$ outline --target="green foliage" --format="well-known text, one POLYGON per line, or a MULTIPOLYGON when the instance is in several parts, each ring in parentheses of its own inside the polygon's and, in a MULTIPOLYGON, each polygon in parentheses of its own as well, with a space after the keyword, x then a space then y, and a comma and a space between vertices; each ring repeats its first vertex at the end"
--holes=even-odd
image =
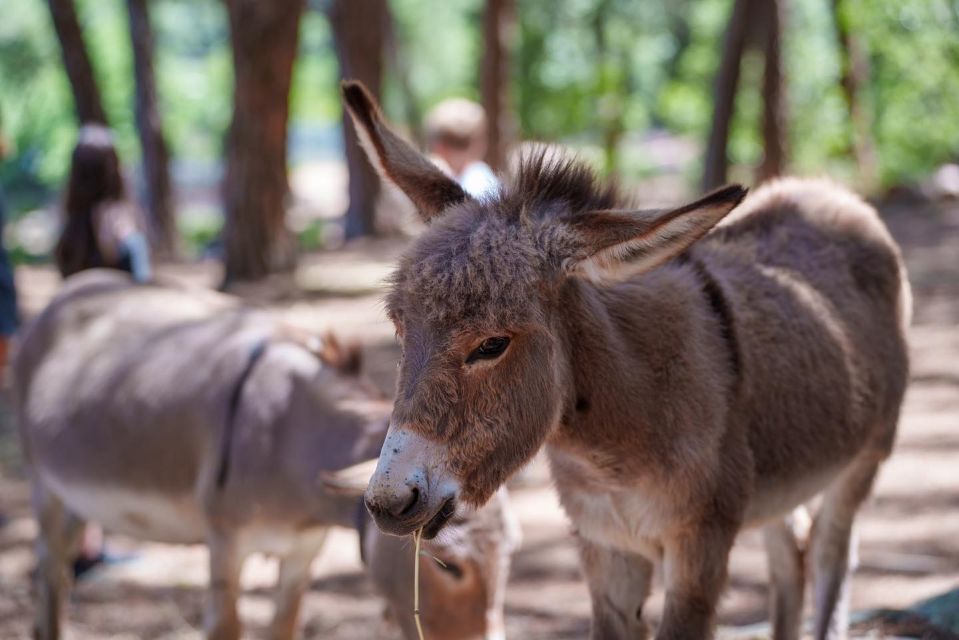
MULTIPOLYGON (((534 0, 520 4, 521 43, 519 47, 518 76, 519 114, 524 134, 537 139, 554 139, 585 134, 600 136, 614 128, 630 131, 643 130, 651 124, 664 124, 662 109, 657 104, 688 43, 685 14, 693 8, 693 3, 684 1, 667 3, 633 2, 626 0, 562 0, 558 1, 534 0)), ((686 118, 701 116, 703 108, 694 106, 694 113, 686 118)))
POLYGON ((449 0, 425 2, 421 0, 391 0, 390 5, 393 14, 402 53, 408 61, 411 88, 418 101, 428 107, 448 97, 457 96, 478 99, 478 63, 481 52, 481 13, 483 4, 481 0, 449 0))
POLYGON ((863 11, 848 11, 852 29, 867 33, 872 68, 871 101, 876 118, 875 131, 884 181, 890 183, 910 179, 945 159, 959 158, 959 2, 946 0, 929 0, 889 3, 878 0, 861 0, 863 11))
POLYGON ((201 206, 191 206, 188 210, 181 212, 177 219, 177 229, 182 242, 182 248, 187 256, 200 257, 205 249, 218 238, 223 225, 223 218, 218 209, 201 206))
POLYGON ((203 163, 218 162, 222 154, 222 141, 231 117, 233 74, 226 12, 222 2, 215 0, 160 0, 151 2, 151 17, 155 35, 157 84, 164 131, 174 157, 203 163))
POLYGON ((47 186, 61 178, 75 135, 73 105, 69 86, 62 70, 59 46, 53 32, 46 4, 32 0, 6 0, 3 20, 0 25, 0 132, 13 148, 13 155, 0 165, 0 178, 4 185, 17 185, 19 189, 8 189, 9 207, 14 211, 34 206, 46 196, 47 186))
MULTIPOLYGON (((613 0, 530 0, 520 4, 521 39, 517 63, 518 110, 524 135, 548 140, 601 134, 611 94, 622 102, 619 120, 627 130, 641 129, 651 124, 704 141, 712 118, 713 81, 732 0, 692 0, 688 2, 632 2, 613 0), (607 11, 608 48, 619 53, 599 61, 592 24, 598 9, 607 11)), ((951 0, 845 0, 851 30, 863 40, 870 55, 872 74, 863 99, 875 114, 873 132, 879 152, 881 179, 886 184, 919 179, 940 163, 959 156, 959 3, 951 0)), ((840 70, 832 3, 824 0, 793 0, 788 3, 785 55, 792 166, 796 172, 850 175, 854 167, 849 156, 851 125, 839 84, 840 70)), ((746 55, 728 151, 734 164, 753 165, 761 158, 759 86, 763 67, 756 55, 746 55)))
MULTIPOLYGON (((656 128, 704 142, 712 114, 713 76, 717 67, 732 0, 523 0, 518 2, 512 98, 524 138, 573 141, 604 167, 630 180, 647 176, 657 164, 629 147, 630 133, 656 128)), ((867 49, 871 76, 862 98, 872 124, 883 184, 919 179, 940 163, 959 157, 959 0, 844 0, 842 18, 867 49)), ((50 200, 63 182, 76 132, 73 102, 46 4, 37 0, 4 0, 4 20, 0 22, 0 125, 16 151, 0 167, 9 206, 16 213, 50 200)), ((151 0, 157 50, 156 68, 163 125, 183 181, 196 175, 215 176, 231 111, 232 65, 225 8, 221 0, 151 0)), ((840 64, 831 0, 790 0, 785 43, 792 167, 798 172, 852 175, 851 125, 839 83, 840 64)), ((453 94, 478 98, 478 71, 482 47, 481 18, 484 0, 391 0, 399 50, 418 112, 453 94)), ((133 166, 139 157, 133 110, 134 84, 125 0, 75 0, 110 121, 124 162, 133 166)), ((329 133, 342 114, 336 89, 338 70, 329 26, 321 11, 312 8, 305 13, 291 99, 293 123, 329 133)), ((762 152, 759 132, 761 61, 753 54, 745 60, 729 149, 734 165, 756 164, 762 152)), ((393 64, 387 64, 386 110, 398 121, 409 117, 393 64)))
MULTIPOLYGON (((7 0, 5 19, 0 25, 0 111, 3 115, 3 134, 12 138, 17 154, 2 165, 0 176, 7 185, 13 212, 37 206, 57 191, 65 179, 77 127, 70 88, 62 64, 61 54, 46 5, 35 0, 7 0)), ((229 119, 232 84, 232 72, 223 6, 215 0, 160 0, 151 4, 157 51, 156 68, 159 96, 165 131, 175 156, 210 162, 220 159, 221 139, 229 119)), ((124 0, 76 0, 76 7, 110 124, 115 133, 121 159, 128 165, 138 162, 139 150, 133 107, 134 81, 126 4, 124 0)))
POLYGON ((341 109, 337 88, 339 75, 338 65, 333 50, 332 34, 328 22, 319 11, 308 11, 304 14, 300 29, 299 55, 295 65, 291 96, 291 119, 299 121, 308 121, 328 124, 340 119, 341 109))

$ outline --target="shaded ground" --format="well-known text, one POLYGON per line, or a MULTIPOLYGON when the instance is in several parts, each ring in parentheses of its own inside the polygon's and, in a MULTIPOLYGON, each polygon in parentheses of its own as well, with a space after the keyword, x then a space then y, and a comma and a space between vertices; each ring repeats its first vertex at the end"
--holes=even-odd
MULTIPOLYGON (((959 586, 959 298, 959 205, 934 206, 906 201, 888 204, 883 212, 904 248, 914 289, 916 314, 912 331, 913 383, 907 397, 898 449, 881 474, 874 496, 860 517, 860 569, 853 583, 854 608, 902 607, 959 586)), ((144 544, 113 536, 108 541, 113 553, 131 553, 131 559, 99 571, 77 586, 66 613, 72 638, 193 638, 199 635, 206 568, 203 548, 144 544)), ((516 556, 507 599, 508 636, 525 639, 584 638, 588 628, 588 601, 566 525, 541 464, 535 464, 512 493, 524 530, 524 545, 516 556)), ((313 327, 330 327, 364 342, 370 371, 383 388, 391 387, 397 353, 390 326, 382 319, 377 288, 402 243, 386 240, 307 258, 298 277, 305 294, 273 304, 313 327)), ((354 534, 338 530, 314 566, 314 582, 304 607, 305 637, 354 640, 396 636, 380 622, 379 605, 359 568, 354 534)), ((0 404, 0 509, 9 520, 0 530, 0 638, 28 637, 30 604, 28 577, 32 563, 30 544, 34 532, 7 401, 0 404)), ((763 636, 752 626, 765 620, 765 561, 757 532, 745 532, 737 544, 721 612, 726 637, 763 636)), ((245 569, 242 613, 253 635, 261 631, 271 612, 269 589, 276 568, 268 559, 254 558, 245 569)), ((34 313, 53 292, 58 281, 48 268, 20 269, 18 281, 27 313, 34 313)), ((161 270, 168 276, 209 283, 217 280, 214 266, 174 265, 161 270)), ((656 617, 662 596, 655 596, 648 610, 656 617)), ((861 634, 882 637, 874 624, 861 634)))

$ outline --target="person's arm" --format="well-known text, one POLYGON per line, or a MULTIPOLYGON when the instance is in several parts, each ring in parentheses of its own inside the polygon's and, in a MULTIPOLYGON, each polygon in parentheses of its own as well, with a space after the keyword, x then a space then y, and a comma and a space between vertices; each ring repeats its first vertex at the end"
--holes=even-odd
POLYGON ((127 260, 132 277, 139 282, 148 282, 151 278, 151 265, 149 244, 145 235, 137 223, 135 210, 127 202, 116 202, 102 206, 96 213, 97 238, 101 254, 110 266, 117 266, 127 260))
POLYGON ((121 240, 120 245, 122 254, 128 257, 131 271, 133 278, 139 282, 146 282, 150 281, 152 276, 149 244, 144 233, 140 231, 133 231, 125 235, 121 240))

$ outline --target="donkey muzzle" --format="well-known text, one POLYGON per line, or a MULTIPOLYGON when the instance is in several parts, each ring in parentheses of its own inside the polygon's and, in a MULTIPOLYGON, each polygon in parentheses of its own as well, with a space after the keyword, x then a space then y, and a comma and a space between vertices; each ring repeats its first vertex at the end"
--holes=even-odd
POLYGON ((365 504, 375 523, 385 533, 401 536, 410 534, 423 527, 425 538, 433 538, 455 513, 458 486, 441 467, 443 458, 436 444, 409 430, 392 425, 383 446, 380 457, 364 497, 365 504))

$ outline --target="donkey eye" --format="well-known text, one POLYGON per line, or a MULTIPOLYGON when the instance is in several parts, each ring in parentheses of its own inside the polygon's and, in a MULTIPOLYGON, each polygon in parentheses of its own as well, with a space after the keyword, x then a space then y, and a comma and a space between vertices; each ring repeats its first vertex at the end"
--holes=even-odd
POLYGON ((500 337, 493 337, 485 339, 467 358, 465 363, 470 363, 484 359, 494 359, 499 357, 506 349, 510 342, 510 338, 504 336, 500 337))

